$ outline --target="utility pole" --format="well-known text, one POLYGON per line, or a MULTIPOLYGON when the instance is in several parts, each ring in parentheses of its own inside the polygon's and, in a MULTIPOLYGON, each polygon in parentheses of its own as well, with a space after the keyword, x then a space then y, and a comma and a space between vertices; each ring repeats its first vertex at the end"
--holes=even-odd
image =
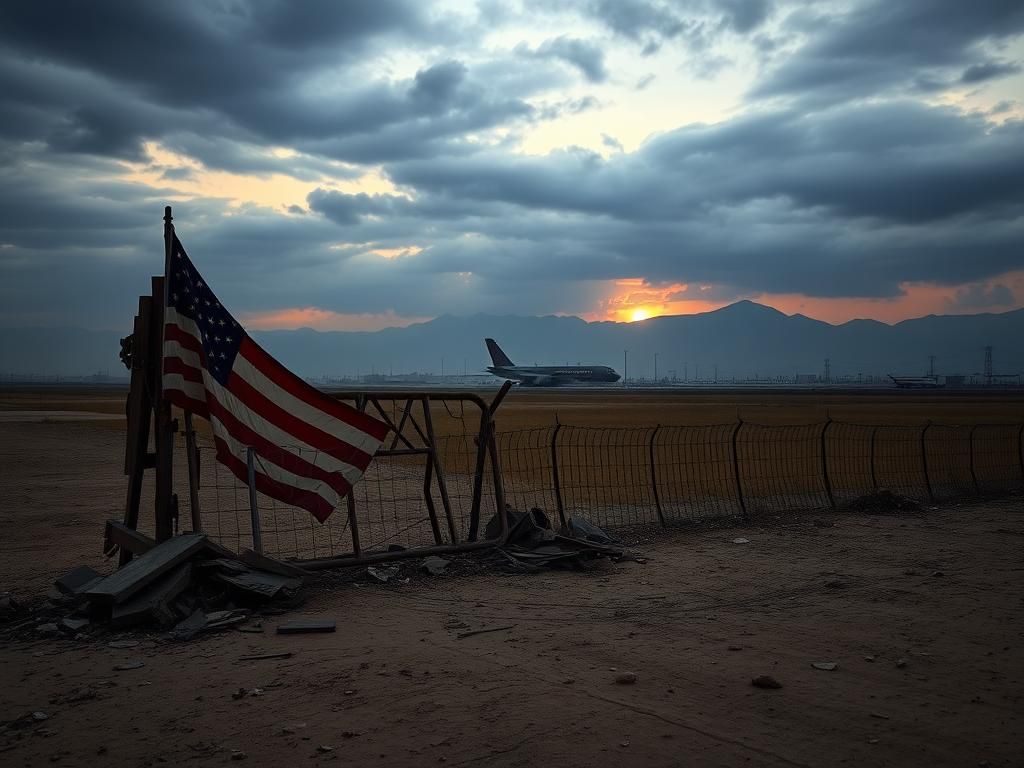
POLYGON ((656 351, 654 354, 654 382, 657 383, 658 379, 658 369, 657 365, 658 361, 658 354, 656 351))
POLYGON ((717 364, 718 363, 714 364, 714 383, 717 384, 718 382, 718 368, 717 364))
POLYGON ((993 350, 993 346, 985 346, 984 349, 985 354, 984 365, 985 386, 992 386, 993 382, 993 363, 992 358, 993 350))
POLYGON ((688 383, 688 362, 684 361, 684 383, 688 383))
POLYGON ((824 362, 824 383, 828 384, 831 383, 831 378, 830 359, 826 358, 824 362))
POLYGON ((624 387, 628 386, 628 350, 624 350, 624 364, 623 385, 624 387))
POLYGON ((936 356, 933 354, 928 356, 929 362, 929 377, 934 379, 935 375, 935 364, 936 356))

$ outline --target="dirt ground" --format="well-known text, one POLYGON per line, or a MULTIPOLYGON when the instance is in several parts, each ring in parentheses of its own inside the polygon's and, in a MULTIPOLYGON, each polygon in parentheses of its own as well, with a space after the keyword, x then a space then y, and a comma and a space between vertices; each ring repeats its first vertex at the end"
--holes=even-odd
MULTIPOLYGON (((766 519, 761 527, 678 531, 646 537, 633 547, 647 562, 604 563, 587 571, 513 575, 488 567, 390 586, 328 573, 313 583, 306 606, 288 615, 336 618, 336 634, 278 637, 273 629, 284 617, 263 618, 262 633, 227 632, 188 643, 169 644, 150 634, 133 648, 111 648, 115 634, 88 641, 20 637, 0 643, 0 722, 38 711, 47 717, 0 740, 3 765, 221 765, 238 759, 254 765, 312 764, 561 766, 630 765, 841 765, 1018 766, 1024 763, 1024 514, 1020 496, 892 516, 836 514, 766 519), (767 673, 783 684, 777 691, 754 688, 750 679, 767 673), (290 650, 287 660, 240 661, 239 656, 290 650), (634 685, 616 684, 615 677, 626 670, 637 674, 634 685), (834 662, 833 672, 811 668, 813 662, 834 662), (115 667, 134 660, 145 666, 118 672, 115 667), (460 632, 502 628, 460 639, 460 632), (241 688, 261 693, 232 698, 241 688)), ((123 490, 120 430, 87 421, 16 420, 0 423, 0 587, 28 600, 39 599, 52 579, 82 562, 110 570, 99 554, 103 520, 120 512, 123 490)))

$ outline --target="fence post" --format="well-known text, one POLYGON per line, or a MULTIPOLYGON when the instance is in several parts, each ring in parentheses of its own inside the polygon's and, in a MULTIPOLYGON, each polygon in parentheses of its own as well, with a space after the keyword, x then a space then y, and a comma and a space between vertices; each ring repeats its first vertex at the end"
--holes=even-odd
POLYGON ((731 436, 731 444, 732 460, 736 484, 736 489, 737 497, 741 511, 742 519, 748 520, 748 514, 743 494, 738 455, 737 439, 739 432, 743 425, 742 419, 738 419, 731 436))
POLYGON ((653 429, 649 442, 650 471, 651 481, 656 509, 661 524, 664 528, 666 524, 663 512, 658 491, 655 458, 655 439, 660 429, 660 424, 653 429))
POLYGON ((930 419, 924 426, 921 432, 920 441, 922 465, 926 487, 929 499, 934 501, 934 495, 929 475, 926 445, 926 435, 931 425, 930 419))
POLYGON ((246 449, 247 472, 252 534, 253 550, 259 553, 263 552, 260 522, 257 500, 255 481, 255 449, 251 446, 246 449))
POLYGON ((874 426, 871 431, 869 455, 870 465, 870 471, 872 486, 872 490, 876 492, 878 491, 878 486, 875 463, 876 441, 876 436, 878 427, 874 426))
POLYGON ((969 449, 970 471, 974 488, 976 494, 980 494, 980 488, 976 473, 975 464, 974 433, 977 427, 977 426, 976 424, 971 427, 969 434, 969 449))
POLYGON ((833 491, 828 472, 826 441, 827 433, 833 422, 829 416, 822 429, 820 436, 821 464, 824 485, 830 508, 835 509, 836 505, 834 500, 833 491))
POLYGON ((556 506, 560 521, 563 526, 567 524, 564 512, 564 508, 560 485, 560 480, 557 449, 557 438, 562 426, 560 422, 557 422, 552 434, 550 448, 553 484, 556 506))

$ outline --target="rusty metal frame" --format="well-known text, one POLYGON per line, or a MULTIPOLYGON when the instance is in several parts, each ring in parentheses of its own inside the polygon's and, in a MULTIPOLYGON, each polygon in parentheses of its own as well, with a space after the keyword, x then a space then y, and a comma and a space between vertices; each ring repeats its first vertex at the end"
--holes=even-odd
POLYGON ((345 499, 352 545, 352 553, 322 558, 293 560, 307 569, 316 570, 364 565, 425 556, 458 553, 500 546, 506 538, 508 529, 501 469, 495 437, 495 412, 512 385, 508 381, 489 404, 477 394, 463 391, 345 391, 328 393, 336 399, 352 403, 355 407, 382 419, 389 427, 389 433, 375 457, 422 455, 426 457, 423 488, 423 500, 430 522, 435 545, 389 552, 366 552, 361 549, 354 493, 349 493, 345 499), (457 541, 457 532, 443 467, 437 453, 436 436, 429 406, 436 401, 457 401, 474 405, 480 410, 480 424, 475 440, 477 447, 468 533, 465 541, 457 541), (495 505, 501 524, 499 538, 478 540, 484 480, 489 460, 491 471, 495 505), (435 482, 450 542, 445 543, 433 494, 435 482), (410 426, 414 434, 406 433, 410 426))

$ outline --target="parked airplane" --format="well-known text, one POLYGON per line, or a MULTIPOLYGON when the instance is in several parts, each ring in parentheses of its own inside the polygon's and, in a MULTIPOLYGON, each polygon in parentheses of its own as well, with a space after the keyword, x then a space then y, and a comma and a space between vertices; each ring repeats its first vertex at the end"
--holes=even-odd
POLYGON ((605 383, 618 381, 621 377, 609 366, 543 366, 531 367, 514 365, 493 339, 487 337, 485 341, 493 363, 487 370, 496 376, 520 382, 523 386, 556 386, 569 383, 605 383))

